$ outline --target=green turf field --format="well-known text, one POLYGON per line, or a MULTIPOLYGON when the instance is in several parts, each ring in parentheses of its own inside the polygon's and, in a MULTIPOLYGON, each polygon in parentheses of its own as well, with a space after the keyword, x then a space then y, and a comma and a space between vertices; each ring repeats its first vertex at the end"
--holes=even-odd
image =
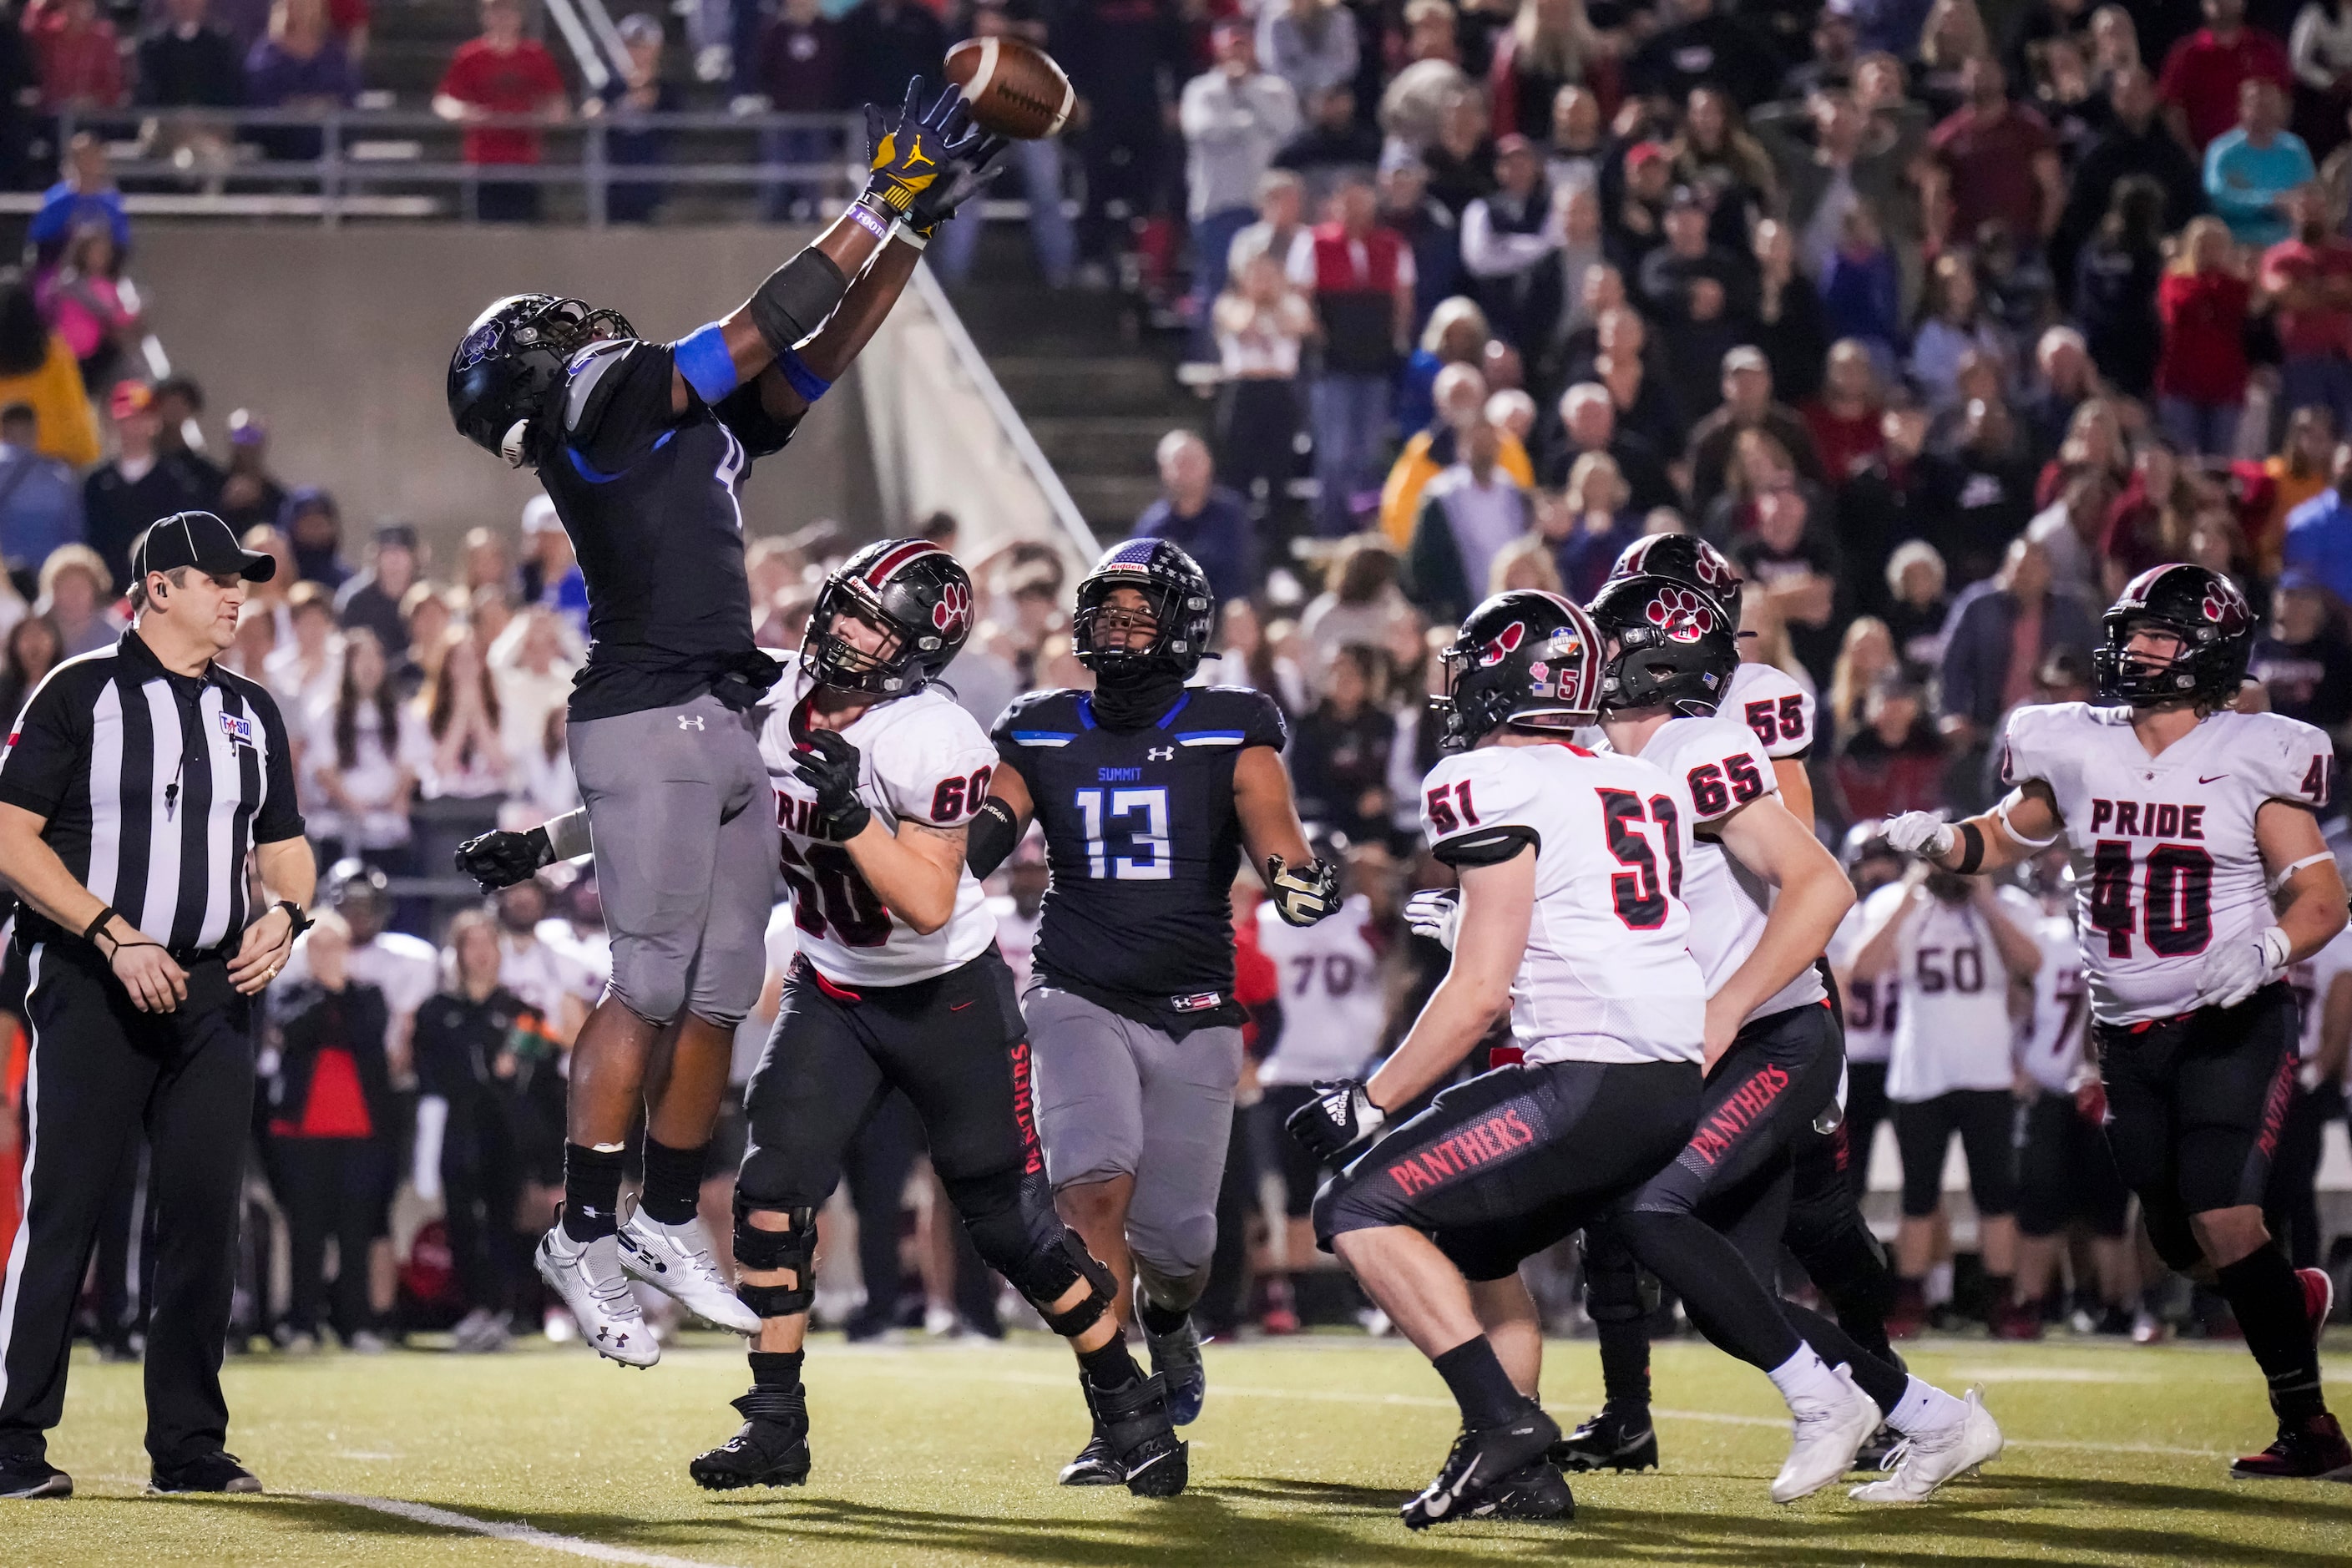
MULTIPOLYGON (((706 1340, 641 1375, 575 1351, 538 1348, 489 1358, 426 1353, 238 1360, 226 1374, 235 1418, 230 1443, 271 1489, 262 1498, 144 1500, 139 1369, 79 1360, 51 1458, 77 1478, 71 1502, 0 1503, 0 1563, 560 1563, 563 1555, 646 1564, 1126 1563, 1403 1563, 1444 1555, 1603 1562, 1843 1563, 2168 1563, 2340 1568, 2352 1559, 2352 1485, 2231 1483, 2226 1457, 2269 1436, 2258 1375, 2238 1347, 1932 1342, 1911 1351, 1916 1369, 1954 1389, 1981 1382, 2011 1447, 1980 1479, 1958 1481, 1924 1509, 1865 1509, 1835 1489, 1783 1510, 1764 1497, 1787 1440, 1780 1404, 1765 1379, 1698 1343, 1661 1346, 1655 1366, 1664 1473, 1578 1480, 1579 1517, 1567 1526, 1470 1524, 1415 1536, 1398 1524, 1395 1507, 1435 1470, 1454 1427, 1452 1406, 1428 1367, 1402 1343, 1339 1337, 1210 1348, 1211 1401, 1192 1436, 1192 1490, 1169 1503, 1054 1486, 1054 1472, 1084 1436, 1069 1361, 1055 1342, 1030 1334, 1010 1344, 857 1348, 821 1336, 809 1360, 816 1477, 806 1489, 709 1496, 686 1479, 685 1458, 734 1429, 725 1401, 744 1386, 741 1355, 706 1340)), ((1552 1347, 1547 1402, 1564 1421, 1584 1415, 1599 1386, 1591 1342, 1552 1347)), ((2352 1382, 2337 1377, 2336 1404, 2352 1406, 2352 1382)))

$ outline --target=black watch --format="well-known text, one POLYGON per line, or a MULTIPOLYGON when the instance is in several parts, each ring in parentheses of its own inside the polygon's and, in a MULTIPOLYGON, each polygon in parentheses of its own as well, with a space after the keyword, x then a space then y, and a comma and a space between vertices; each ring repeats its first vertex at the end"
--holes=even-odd
POLYGON ((307 918, 300 906, 289 900, 280 900, 272 907, 283 910, 289 914, 291 927, 288 939, 289 942, 298 938, 314 923, 307 918))

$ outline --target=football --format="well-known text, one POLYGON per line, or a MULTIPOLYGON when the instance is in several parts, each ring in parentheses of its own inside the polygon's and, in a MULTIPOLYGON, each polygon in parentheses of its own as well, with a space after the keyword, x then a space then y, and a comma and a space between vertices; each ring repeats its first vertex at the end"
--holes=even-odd
POLYGON ((955 46, 945 58, 945 71, 950 79, 963 88, 976 123, 988 132, 1021 140, 1043 139, 1059 133, 1076 104, 1076 94, 1066 74, 1050 56, 1034 45, 1011 36, 969 39, 955 46))

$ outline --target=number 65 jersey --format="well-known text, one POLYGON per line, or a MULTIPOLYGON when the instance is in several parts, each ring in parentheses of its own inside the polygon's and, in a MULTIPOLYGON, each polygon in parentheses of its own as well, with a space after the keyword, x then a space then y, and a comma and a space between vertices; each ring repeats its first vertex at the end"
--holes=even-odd
POLYGON ((2334 749, 2325 735, 2310 725, 2273 713, 2215 712, 2154 758, 2148 755, 2131 726, 2129 709, 2073 703, 2023 707, 2013 711, 2004 741, 2002 780, 2012 787, 2041 780, 2055 798, 2077 880, 2078 922, 2094 1017, 2103 1024, 2128 1024, 2175 1016, 2198 1007, 2201 956, 2216 943, 2247 940, 2274 919, 2254 829, 2257 812, 2273 798, 2315 809, 2327 799, 2334 749))
POLYGON ((1527 1062, 1697 1062, 1702 1057, 1706 987, 1687 945, 1692 916, 1682 897, 1683 869, 1691 851, 1692 809, 1686 787, 1646 761, 1562 743, 1491 747, 1444 758, 1424 779, 1423 823, 1435 858, 1460 871, 1507 860, 1531 844, 1537 853, 1535 902, 1526 946, 1512 985, 1512 1030, 1527 1062))
MULTIPOLYGON (((927 935, 918 932, 884 905, 861 876, 845 847, 813 835, 815 795, 793 771, 793 714, 807 700, 813 684, 792 654, 787 675, 772 688, 760 740, 782 831, 781 874, 792 898, 800 949, 823 978, 847 986, 896 987, 935 977, 965 963, 993 945, 996 923, 979 882, 961 866, 954 910, 946 925, 927 935)), ((943 828, 962 827, 986 798, 996 753, 974 720, 943 692, 930 689, 872 705, 841 733, 861 751, 859 798, 894 832, 911 822, 943 828)))

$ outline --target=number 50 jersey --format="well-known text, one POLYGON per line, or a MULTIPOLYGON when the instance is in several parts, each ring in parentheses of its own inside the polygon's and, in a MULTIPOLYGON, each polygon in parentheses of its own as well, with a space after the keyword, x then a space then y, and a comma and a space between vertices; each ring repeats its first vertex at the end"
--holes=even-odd
MULTIPOLYGON (((793 714, 808 697, 812 683, 793 655, 789 673, 773 688, 760 740, 782 831, 781 875, 791 894, 800 949, 824 979, 851 986, 896 987, 935 977, 968 962, 994 943, 995 921, 978 881, 961 866, 955 906, 948 923, 926 936, 885 907, 856 868, 845 847, 814 836, 814 793, 793 772, 793 714)), ((872 705, 842 732, 862 752, 858 797, 894 832, 908 822, 945 828, 962 827, 986 798, 996 756, 976 722, 944 692, 930 689, 872 705)))
POLYGON ((2053 795, 2075 870, 2082 950, 2095 1018, 2105 1024, 2128 1024, 2174 1016, 2198 1007, 2201 956, 2216 943, 2247 941, 2274 918, 2255 836, 2256 813, 2273 798, 2315 809, 2327 800, 2334 750, 2326 736, 2310 725, 2273 713, 2215 712, 2153 758, 2131 728, 2129 709, 2071 703, 2021 707, 2012 713, 2004 742, 2002 779, 2011 786, 2042 780, 2053 795))
POLYGON ((1698 1061, 1702 1055, 1706 985, 1687 944, 1692 916, 1682 897, 1683 870, 1691 852, 1692 807, 1685 785, 1646 761, 1562 743, 1485 748, 1443 759, 1423 781, 1423 822, 1435 858, 1461 870, 1509 858, 1527 844, 1536 848, 1536 898, 1528 939, 1512 986, 1512 1031, 1528 1063, 1698 1061))

